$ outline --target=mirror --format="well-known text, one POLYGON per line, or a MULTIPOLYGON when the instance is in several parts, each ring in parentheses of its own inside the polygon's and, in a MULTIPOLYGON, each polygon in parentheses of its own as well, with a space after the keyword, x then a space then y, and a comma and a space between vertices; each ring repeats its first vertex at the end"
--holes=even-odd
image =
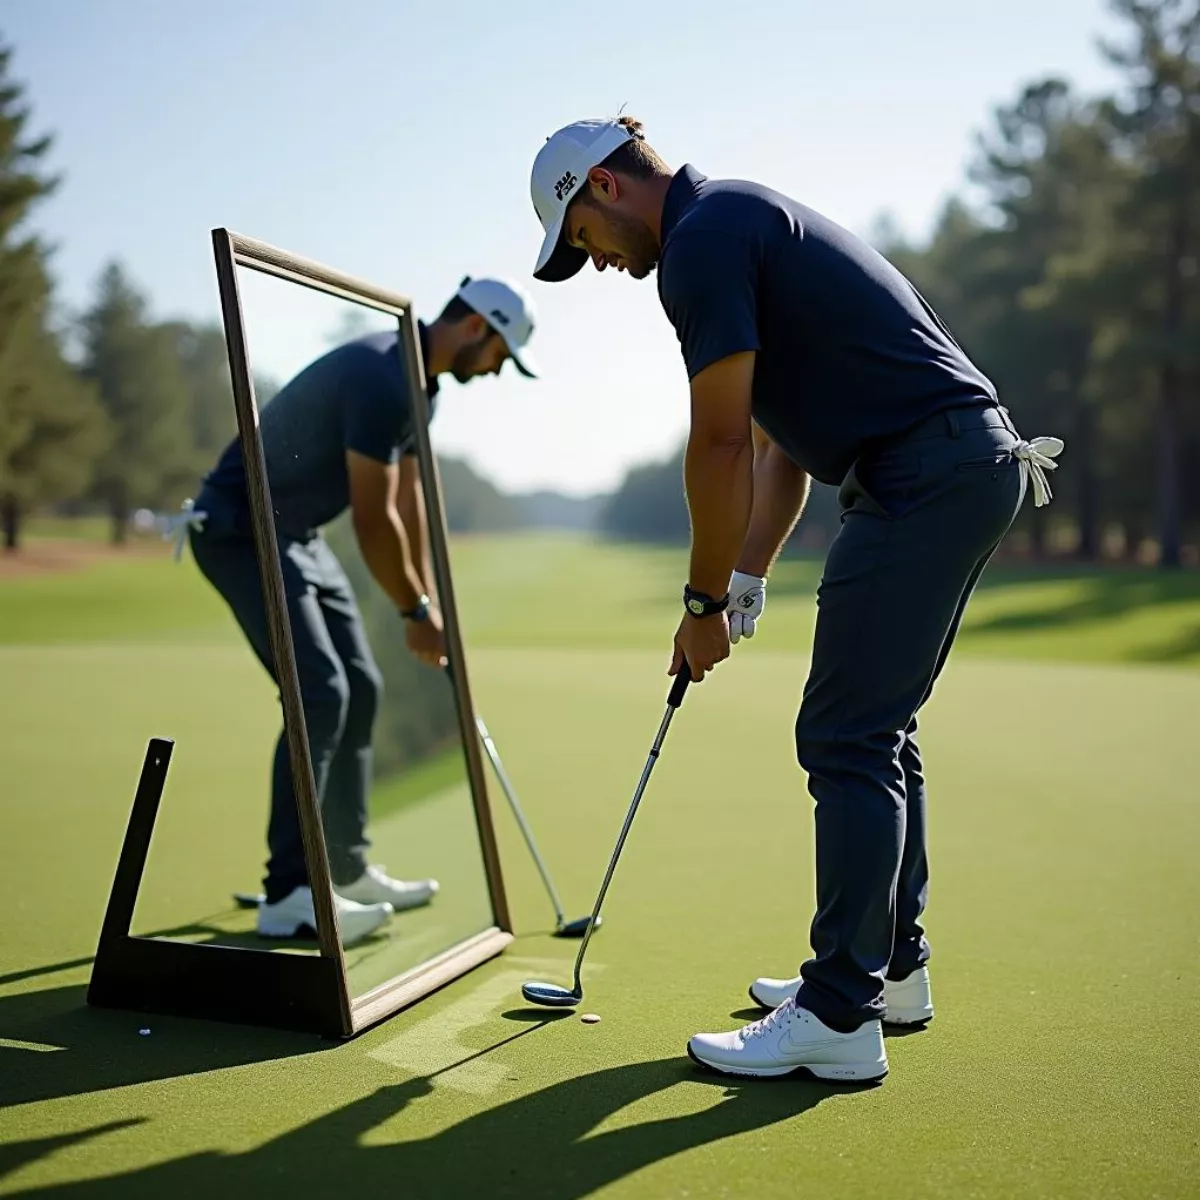
MULTIPOLYGON (((260 980, 254 1019, 272 1023, 272 994, 283 1022, 356 1032, 501 951, 511 938, 453 593, 442 501, 422 380, 422 332, 407 301, 282 251, 217 230, 213 233, 239 425, 197 474, 190 509, 176 521, 182 555, 175 583, 207 617, 206 636, 173 666, 187 683, 174 706, 159 707, 159 731, 179 741, 159 814, 130 820, 126 857, 138 822, 154 830, 130 930, 123 942, 113 917, 122 863, 96 968, 109 984, 149 946, 195 942, 225 953, 171 958, 170 971, 216 997, 219 1014, 238 1019, 239 971, 260 980), (446 625, 439 659, 433 623, 401 618, 396 578, 401 540, 410 541, 417 580, 446 625), (296 1014, 298 992, 311 992, 313 1019, 296 1014), (390 470, 399 496, 387 503, 390 470), (104 938, 121 945, 104 956, 104 938)), ((93 989, 110 1002, 126 994, 117 985, 93 989)), ((186 1010, 207 1016, 195 995, 186 1010)))
MULTIPOLYGON (((363 466, 384 478, 384 461, 391 457, 400 475, 399 513, 426 592, 438 597, 425 501, 407 386, 396 346, 399 334, 395 318, 349 301, 239 266, 238 281, 252 374, 282 381, 282 390, 261 408, 261 426, 308 737, 308 749, 324 823, 325 844, 335 893, 355 904, 338 913, 351 998, 355 999, 493 926, 494 918, 453 685, 445 670, 420 662, 406 645, 407 625, 364 557, 363 541, 391 567, 397 535, 387 524, 381 489, 376 523, 360 538, 347 503, 346 442, 358 453, 379 455, 363 466)), ((304 871, 298 826, 289 807, 290 834, 276 835, 265 885, 272 905, 262 916, 291 923, 283 890, 304 871)), ((271 807, 277 813, 290 803, 286 743, 276 755, 271 807)))

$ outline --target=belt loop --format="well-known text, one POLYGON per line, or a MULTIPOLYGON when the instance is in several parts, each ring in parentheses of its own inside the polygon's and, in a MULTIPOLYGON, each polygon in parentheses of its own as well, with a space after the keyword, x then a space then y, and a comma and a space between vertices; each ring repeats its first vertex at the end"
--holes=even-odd
POLYGON ((958 439, 961 435, 961 431, 957 413, 952 409, 946 409, 945 414, 951 439, 958 439))

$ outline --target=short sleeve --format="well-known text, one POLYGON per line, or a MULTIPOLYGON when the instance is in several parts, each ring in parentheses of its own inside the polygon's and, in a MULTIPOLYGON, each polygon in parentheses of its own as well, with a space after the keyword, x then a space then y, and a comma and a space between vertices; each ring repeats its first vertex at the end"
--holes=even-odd
POLYGON ((401 442, 405 440, 411 423, 411 411, 406 390, 399 379, 390 377, 392 373, 381 371, 372 373, 354 372, 342 382, 344 443, 346 448, 383 463, 392 463, 398 460, 401 442))
POLYGON ((734 354, 760 350, 757 322, 758 260, 753 239, 720 231, 690 230, 680 233, 670 240, 660 268, 659 290, 663 308, 676 331, 690 380, 713 363, 734 354))

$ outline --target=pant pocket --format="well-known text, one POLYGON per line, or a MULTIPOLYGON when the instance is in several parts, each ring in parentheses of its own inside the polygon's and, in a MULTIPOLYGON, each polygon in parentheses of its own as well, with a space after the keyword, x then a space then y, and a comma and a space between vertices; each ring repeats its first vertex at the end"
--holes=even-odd
POLYGON ((964 459, 956 464, 956 471, 962 471, 995 469, 1012 464, 1014 460, 1010 449, 997 449, 987 454, 964 459))

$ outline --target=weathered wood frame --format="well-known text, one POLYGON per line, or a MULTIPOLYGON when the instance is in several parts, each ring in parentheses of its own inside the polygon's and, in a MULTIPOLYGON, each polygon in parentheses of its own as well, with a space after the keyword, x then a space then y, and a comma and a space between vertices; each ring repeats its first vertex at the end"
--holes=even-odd
POLYGON ((318 955, 299 955, 132 936, 131 921, 174 744, 167 739, 153 739, 148 746, 104 921, 88 993, 89 1004, 303 1030, 334 1037, 351 1037, 499 954, 512 942, 512 930, 480 749, 453 587, 440 476, 430 440, 425 372, 413 303, 407 298, 270 245, 218 227, 212 237, 239 434, 246 467, 251 518, 266 605, 306 859, 317 918, 318 955), (493 925, 358 997, 352 997, 340 938, 289 621, 237 276, 239 265, 392 315, 398 321, 400 353, 408 378, 427 517, 457 713, 492 910, 493 925))

